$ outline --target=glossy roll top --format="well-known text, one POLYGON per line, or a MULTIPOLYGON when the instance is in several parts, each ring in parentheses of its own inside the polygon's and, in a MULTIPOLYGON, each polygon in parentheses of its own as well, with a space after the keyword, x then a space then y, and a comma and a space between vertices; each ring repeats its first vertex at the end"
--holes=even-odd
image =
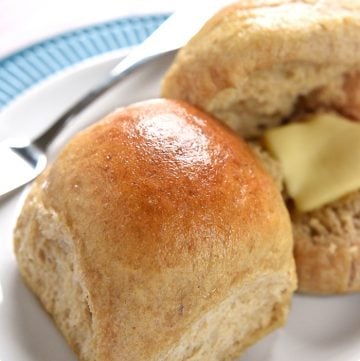
POLYGON ((151 100, 117 110, 98 123, 74 137, 47 172, 34 186, 18 223, 16 234, 16 251, 24 277, 42 300, 83 360, 190 360, 194 352, 200 352, 198 360, 233 359, 247 346, 285 321, 290 299, 295 287, 295 278, 290 221, 280 194, 271 178, 263 169, 246 144, 221 123, 181 101, 151 100), (33 238, 51 240, 45 254, 52 250, 63 263, 58 268, 41 269, 43 264, 33 244, 33 238), (53 281, 43 280, 51 274, 58 278, 60 269, 67 269, 69 281, 76 285, 60 284, 65 277, 63 270, 56 290, 53 281), (30 220, 38 219, 40 235, 30 236, 24 231, 30 220), (76 297, 71 293, 78 283, 83 293, 76 297), (74 328, 63 322, 69 316, 69 306, 71 318, 70 325, 79 324, 74 328), (81 320, 78 309, 88 309, 81 320), (49 300, 49 289, 53 289, 54 299, 49 300), (41 283, 34 281, 34 274, 38 274, 41 283), (36 264, 36 271, 26 271, 36 264), (63 249, 67 255, 58 257, 63 249), (66 267, 70 259, 75 263, 66 267), (28 262, 28 253, 34 254, 28 262), (38 284, 48 285, 39 289, 38 284))

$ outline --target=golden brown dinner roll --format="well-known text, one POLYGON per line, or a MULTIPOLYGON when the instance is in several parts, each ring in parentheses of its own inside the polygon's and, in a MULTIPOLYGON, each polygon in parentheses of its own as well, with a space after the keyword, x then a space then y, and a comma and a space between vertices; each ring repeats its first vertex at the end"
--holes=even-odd
MULTIPOLYGON (((303 113, 330 109, 353 119, 360 120, 360 2, 351 0, 293 0, 245 0, 234 4, 222 10, 206 23, 202 28, 179 53, 164 78, 162 92, 165 97, 184 99, 207 111, 226 123, 244 137, 260 143, 265 129, 274 127, 299 119, 303 113)), ((295 254, 301 291, 316 293, 337 293, 360 291, 360 234, 359 217, 360 197, 358 191, 312 212, 300 213, 291 208, 295 240, 295 254), (313 231, 314 224, 321 224, 317 231, 313 231), (348 207, 348 199, 353 200, 348 207)), ((273 166, 269 168, 278 180, 282 178, 273 166)))
POLYGON ((18 220, 15 232, 15 251, 22 276, 53 318, 81 360, 88 361, 233 360, 247 347, 266 334, 284 323, 296 281, 292 251, 291 225, 279 191, 245 143, 219 122, 181 101, 152 100, 119 109, 72 139, 49 169, 34 183, 18 220))

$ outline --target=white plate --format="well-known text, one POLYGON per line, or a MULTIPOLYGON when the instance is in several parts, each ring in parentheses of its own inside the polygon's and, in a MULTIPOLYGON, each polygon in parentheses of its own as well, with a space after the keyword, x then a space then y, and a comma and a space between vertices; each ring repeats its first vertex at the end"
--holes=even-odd
MULTIPOLYGON (((328 297, 313 297, 296 295, 294 300, 287 326, 273 333, 247 351, 241 361, 340 361, 360 361, 360 295, 328 297)), ((24 285, 18 273, 12 249, 12 229, 23 198, 20 191, 0 202, 0 228, 1 232, 0 259, 0 361, 76 361, 75 357, 50 319, 33 296, 24 285)), ((16 134, 30 134, 33 138, 80 95, 101 79, 116 62, 121 53, 117 52, 89 61, 64 72, 48 80, 29 91, 3 111, 0 117, 0 139, 16 134)), ((159 96, 159 86, 161 77, 170 62, 171 58, 165 58, 147 66, 127 81, 107 95, 81 115, 77 123, 82 126, 97 119, 114 108, 136 101, 159 96)), ((67 132, 50 150, 51 154, 55 154, 57 150, 70 135, 79 128, 78 124, 67 132)))

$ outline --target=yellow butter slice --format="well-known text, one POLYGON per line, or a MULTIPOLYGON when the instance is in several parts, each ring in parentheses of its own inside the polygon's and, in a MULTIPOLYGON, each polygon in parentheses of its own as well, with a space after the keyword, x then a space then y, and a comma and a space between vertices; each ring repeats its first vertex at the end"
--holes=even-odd
POLYGON ((334 113, 320 113, 310 117, 304 122, 291 124, 271 129, 265 132, 264 137, 266 147, 279 161, 283 169, 285 183, 288 193, 293 199, 297 208, 301 211, 311 211, 335 200, 353 191, 360 189, 360 123, 353 122, 334 113))

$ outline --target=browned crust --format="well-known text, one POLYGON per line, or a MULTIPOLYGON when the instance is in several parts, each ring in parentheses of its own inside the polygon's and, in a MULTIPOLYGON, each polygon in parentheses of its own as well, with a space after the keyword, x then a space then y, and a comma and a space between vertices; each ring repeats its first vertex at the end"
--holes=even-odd
MULTIPOLYGON (((154 100, 117 110, 102 121, 79 134, 69 143, 49 170, 48 175, 36 183, 44 208, 53 211, 71 234, 73 251, 81 274, 81 281, 90 305, 94 336, 94 351, 98 360, 155 360, 159 352, 170 348, 199 317, 225 300, 234 289, 277 272, 283 285, 284 313, 295 285, 291 227, 287 212, 276 186, 244 142, 238 139, 230 130, 198 110, 180 101, 154 100)), ((19 222, 17 231, 18 245, 21 241, 22 227, 19 222)), ((274 324, 283 322, 281 316, 274 324)))
POLYGON ((209 20, 179 53, 164 79, 162 90, 164 97, 182 99, 210 111, 212 101, 218 93, 227 88, 235 88, 241 83, 241 79, 247 79, 253 74, 262 70, 271 68, 277 64, 288 64, 292 62, 302 62, 321 66, 326 63, 355 65, 359 63, 360 50, 358 44, 358 34, 360 26, 360 4, 355 1, 315 1, 239 1, 222 10, 209 20))

